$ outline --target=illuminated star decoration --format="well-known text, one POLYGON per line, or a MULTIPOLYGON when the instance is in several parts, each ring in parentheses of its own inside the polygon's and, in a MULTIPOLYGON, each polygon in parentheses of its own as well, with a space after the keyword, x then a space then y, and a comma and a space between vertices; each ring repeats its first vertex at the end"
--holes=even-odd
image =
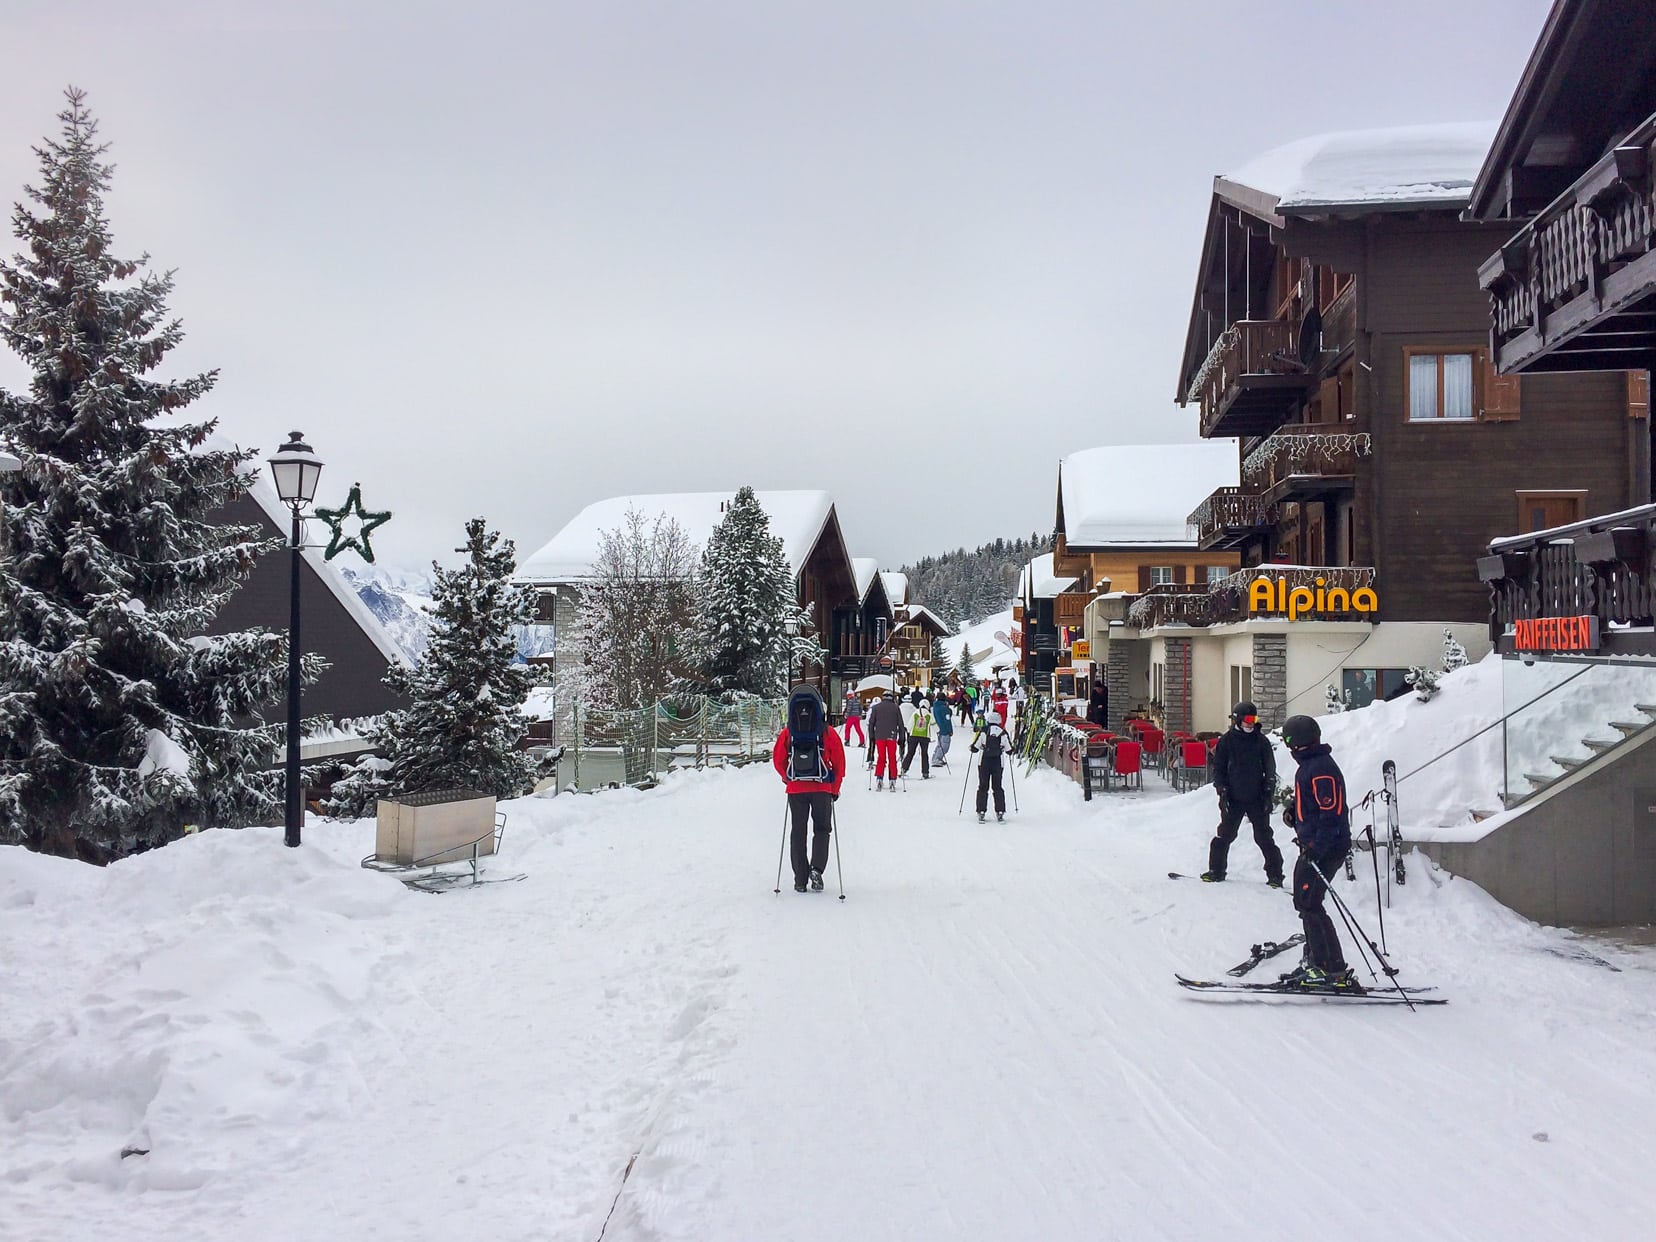
POLYGON ((343 507, 336 509, 316 508, 316 514, 329 528, 331 536, 323 558, 330 561, 341 552, 355 549, 369 564, 375 561, 369 538, 372 531, 389 520, 392 515, 390 511, 376 512, 363 510, 359 483, 354 483, 343 507), (353 514, 360 519, 360 525, 355 535, 346 538, 343 528, 345 523, 353 514))

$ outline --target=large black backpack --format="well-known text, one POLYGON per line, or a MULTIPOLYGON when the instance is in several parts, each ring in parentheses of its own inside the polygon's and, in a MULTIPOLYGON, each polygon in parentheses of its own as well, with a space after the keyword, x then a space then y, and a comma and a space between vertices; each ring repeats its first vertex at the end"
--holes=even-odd
POLYGON ((824 752, 824 735, 828 726, 823 700, 813 687, 803 686, 792 691, 788 702, 787 725, 789 737, 787 776, 788 781, 807 781, 826 782, 831 779, 824 752))

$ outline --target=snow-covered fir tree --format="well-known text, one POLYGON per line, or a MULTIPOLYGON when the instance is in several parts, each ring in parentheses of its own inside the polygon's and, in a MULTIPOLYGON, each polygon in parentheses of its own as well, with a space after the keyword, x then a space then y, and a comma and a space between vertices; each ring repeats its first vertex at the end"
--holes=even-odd
POLYGON ((950 671, 951 665, 943 639, 939 637, 934 637, 931 657, 932 681, 934 685, 941 685, 946 679, 950 671))
POLYGON ((790 683, 808 663, 821 663, 822 651, 812 634, 809 614, 797 604, 795 579, 780 538, 771 533, 769 519, 751 487, 741 487, 703 549, 698 572, 699 615, 695 632, 693 687, 711 695, 726 697, 745 695, 777 697, 786 693, 790 683))
POLYGON ((963 684, 968 684, 976 678, 975 666, 971 656, 969 644, 962 640, 960 656, 954 667, 954 672, 963 684))
POLYGON ((1468 662, 1468 655, 1463 645, 1456 640, 1451 630, 1446 627, 1444 631, 1442 661, 1442 672, 1446 674, 1465 667, 1468 662))
POLYGON ((1438 692, 1439 673, 1421 666, 1412 666, 1404 676, 1404 681, 1414 689, 1417 699, 1422 702, 1430 701, 1438 692))
POLYGON ((1324 714, 1339 714, 1347 710, 1346 696, 1334 684, 1330 683, 1325 686, 1325 697, 1324 714))
POLYGON ((375 735, 392 767, 382 775, 399 794, 464 787, 500 797, 518 797, 534 785, 534 763, 519 748, 529 726, 520 709, 536 680, 532 669, 516 662, 515 628, 531 622, 535 612, 534 593, 510 581, 516 566, 515 546, 477 518, 467 522, 463 561, 458 569, 444 570, 434 564, 432 626, 428 649, 417 668, 392 667, 384 683, 410 700, 410 707, 388 714, 375 735))
POLYGON ((147 270, 147 258, 118 258, 103 204, 113 173, 82 91, 69 89, 58 136, 36 148, 41 178, 11 216, 23 252, 0 264, 0 339, 31 372, 26 392, 0 391, 0 430, 23 470, 2 477, 9 549, 0 562, 0 840, 102 862, 175 839, 188 823, 229 826, 280 819, 279 774, 266 766, 281 745, 281 729, 256 725, 257 708, 284 700, 286 636, 257 630, 207 636, 215 615, 269 544, 256 528, 225 525, 215 515, 249 488, 251 454, 207 447, 214 421, 185 421, 179 414, 213 387, 216 371, 170 380, 154 375, 184 333, 166 309, 173 278, 147 270))

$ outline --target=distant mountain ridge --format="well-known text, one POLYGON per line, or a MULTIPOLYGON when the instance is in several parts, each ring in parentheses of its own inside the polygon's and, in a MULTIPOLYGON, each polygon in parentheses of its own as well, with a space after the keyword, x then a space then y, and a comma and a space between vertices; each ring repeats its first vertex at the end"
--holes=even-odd
MULTIPOLYGON (((393 569, 376 565, 340 566, 348 583, 411 663, 418 664, 429 645, 432 622, 432 577, 429 571, 393 569)), ((546 625, 521 626, 517 637, 518 655, 525 658, 547 654, 553 650, 553 627, 546 625)))
POLYGON ((909 580, 909 597, 936 612, 955 629, 974 624, 1006 609, 1023 566, 1032 558, 1053 549, 1052 537, 1033 533, 1028 538, 998 539, 969 551, 963 548, 936 556, 923 557, 918 563, 901 567, 909 580))

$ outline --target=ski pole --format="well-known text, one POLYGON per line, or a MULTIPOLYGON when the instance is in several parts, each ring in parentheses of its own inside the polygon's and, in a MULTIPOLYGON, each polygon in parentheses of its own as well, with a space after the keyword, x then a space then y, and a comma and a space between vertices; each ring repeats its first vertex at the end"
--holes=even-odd
POLYGON ((1018 800, 1016 791, 1015 762, 1008 764, 1008 774, 1011 785, 1012 798, 1014 811, 1015 813, 1019 811, 1018 800))
POLYGON ((1386 939, 1384 929, 1384 919, 1379 876, 1377 844, 1374 825, 1375 815, 1371 804, 1370 809, 1371 821, 1367 832, 1372 865, 1374 870, 1377 910, 1377 916, 1379 920, 1380 938, 1382 950, 1386 949, 1386 939))
POLYGON ((1313 870, 1324 882, 1326 892, 1333 901, 1354 937, 1359 937, 1359 947, 1362 940, 1367 940, 1369 949, 1373 951, 1392 987, 1413 1012, 1417 1009, 1407 993, 1396 981, 1397 969, 1391 966, 1377 945, 1363 933, 1345 902, 1339 896, 1313 857, 1308 854, 1307 859, 1313 870))
POLYGON ((786 849, 788 830, 788 821, 791 808, 785 803, 782 830, 782 839, 779 849, 778 865, 775 886, 773 892, 779 894, 784 853, 786 849))
POLYGON ((831 825, 835 857, 836 873, 840 889, 839 900, 843 902, 845 898, 845 894, 843 882, 843 872, 840 859, 839 836, 839 831, 837 823, 837 804, 831 802, 831 825))
POLYGON ((963 813, 964 804, 967 787, 969 786, 972 769, 972 764, 969 759, 965 766, 966 774, 964 778, 960 803, 957 814, 963 813))

